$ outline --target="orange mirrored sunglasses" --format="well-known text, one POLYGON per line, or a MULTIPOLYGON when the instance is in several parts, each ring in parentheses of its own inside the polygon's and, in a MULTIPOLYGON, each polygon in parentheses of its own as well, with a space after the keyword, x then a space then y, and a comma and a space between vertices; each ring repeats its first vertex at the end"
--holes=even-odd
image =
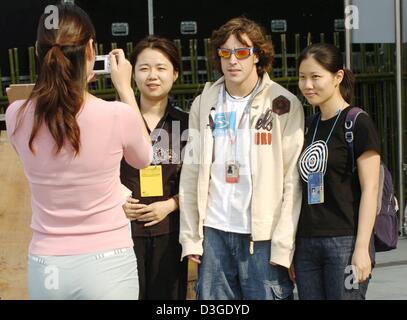
POLYGON ((233 53, 237 59, 243 59, 247 58, 257 51, 257 49, 252 47, 248 48, 238 48, 234 49, 218 48, 218 56, 222 58, 229 59, 233 53))

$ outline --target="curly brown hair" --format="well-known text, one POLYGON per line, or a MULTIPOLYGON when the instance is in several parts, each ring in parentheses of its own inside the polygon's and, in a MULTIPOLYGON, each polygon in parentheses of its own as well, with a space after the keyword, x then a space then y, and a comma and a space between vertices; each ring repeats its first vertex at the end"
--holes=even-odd
POLYGON ((222 73, 220 59, 217 51, 228 39, 231 35, 235 35, 238 40, 245 45, 249 46, 241 36, 246 35, 253 43, 253 47, 257 49, 256 55, 258 56, 259 61, 256 66, 258 75, 261 76, 266 72, 270 72, 272 69, 272 65, 274 57, 274 48, 272 42, 265 37, 265 30, 257 23, 245 17, 237 17, 230 20, 212 33, 211 41, 212 53, 212 57, 214 65, 220 73, 222 73))

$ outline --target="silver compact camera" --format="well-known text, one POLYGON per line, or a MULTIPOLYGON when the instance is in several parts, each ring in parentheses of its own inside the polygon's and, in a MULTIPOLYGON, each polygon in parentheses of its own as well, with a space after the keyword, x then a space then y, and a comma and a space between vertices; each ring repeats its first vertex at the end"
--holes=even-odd
POLYGON ((95 60, 93 72, 97 75, 101 75, 110 74, 111 72, 110 56, 108 55, 97 55, 95 60))

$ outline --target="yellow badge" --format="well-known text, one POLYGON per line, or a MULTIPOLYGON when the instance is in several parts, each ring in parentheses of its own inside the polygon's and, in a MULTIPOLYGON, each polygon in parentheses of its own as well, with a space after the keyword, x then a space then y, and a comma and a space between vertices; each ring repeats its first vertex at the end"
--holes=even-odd
POLYGON ((163 187, 162 168, 161 164, 156 166, 150 166, 144 169, 140 170, 140 192, 142 197, 150 197, 163 196, 163 187))

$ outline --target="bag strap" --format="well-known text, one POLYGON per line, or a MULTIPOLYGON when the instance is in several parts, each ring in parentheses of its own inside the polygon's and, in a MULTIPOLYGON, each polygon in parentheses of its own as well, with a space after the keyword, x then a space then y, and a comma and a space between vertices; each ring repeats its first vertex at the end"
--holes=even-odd
POLYGON ((354 136, 353 131, 358 116, 363 113, 367 113, 362 109, 357 107, 351 107, 351 109, 347 112, 344 125, 345 135, 345 140, 347 143, 348 151, 351 156, 352 174, 356 169, 356 165, 354 153, 354 136))

